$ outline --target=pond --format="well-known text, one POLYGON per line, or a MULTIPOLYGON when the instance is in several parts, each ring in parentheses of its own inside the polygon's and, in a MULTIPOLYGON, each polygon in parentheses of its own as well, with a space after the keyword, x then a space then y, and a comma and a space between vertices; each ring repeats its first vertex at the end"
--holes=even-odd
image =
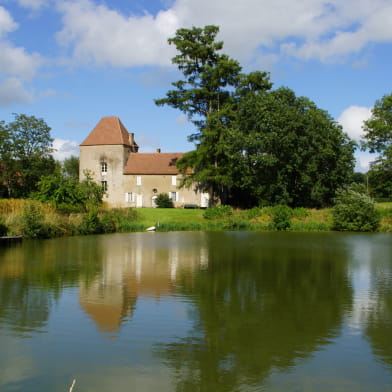
POLYGON ((63 238, 40 241, 29 241, 0 248, 0 391, 46 392, 69 391, 75 379, 73 392, 172 391, 253 391, 310 392, 353 391, 392 392, 392 234, 205 232, 172 232, 168 233, 139 233, 63 238))

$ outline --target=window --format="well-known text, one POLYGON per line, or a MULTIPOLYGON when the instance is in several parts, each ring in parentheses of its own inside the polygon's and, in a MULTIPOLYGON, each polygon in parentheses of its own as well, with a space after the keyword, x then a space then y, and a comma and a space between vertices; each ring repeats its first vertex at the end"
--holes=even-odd
POLYGON ((136 195, 133 193, 126 193, 125 196, 125 201, 130 203, 134 203, 136 200, 136 195))
POLYGON ((101 181, 101 185, 104 192, 108 191, 107 190, 107 181, 101 181))
POLYGON ((107 173, 107 163, 105 162, 101 162, 101 171, 102 175, 106 175, 107 173))
POLYGON ((172 185, 175 186, 177 185, 177 180, 176 182, 177 176, 172 176, 172 185))
POLYGON ((169 192, 169 196, 172 201, 175 202, 178 200, 178 193, 176 192, 169 192))
POLYGON ((136 183, 138 186, 142 185, 142 180, 141 176, 136 176, 136 183))

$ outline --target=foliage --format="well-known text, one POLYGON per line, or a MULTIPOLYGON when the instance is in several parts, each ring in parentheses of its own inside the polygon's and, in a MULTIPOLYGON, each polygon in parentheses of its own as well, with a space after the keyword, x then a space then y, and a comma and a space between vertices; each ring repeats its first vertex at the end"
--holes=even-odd
POLYGON ((103 192, 102 188, 92 180, 91 174, 87 172, 85 174, 85 178, 80 182, 76 178, 65 176, 63 172, 57 169, 53 175, 42 177, 38 184, 38 191, 34 193, 33 197, 42 202, 50 202, 63 212, 69 212, 86 211, 92 208, 98 207, 102 203, 103 192))
POLYGON ((55 169, 56 164, 52 156, 52 143, 53 139, 50 136, 50 127, 46 124, 44 120, 35 117, 22 114, 14 114, 14 121, 7 124, 0 122, 0 182, 3 187, 1 191, 4 197, 26 197, 32 192, 36 190, 36 186, 39 179, 42 175, 50 175, 55 169))
POLYGON ((160 193, 162 194, 158 194, 156 200, 155 198, 155 202, 158 208, 172 208, 174 207, 172 199, 170 198, 168 194, 164 193, 160 193))
POLYGON ((81 234, 85 235, 90 234, 98 234, 103 232, 103 229, 96 210, 90 210, 90 211, 83 215, 81 224, 78 228, 78 232, 81 234))
POLYGON ((294 92, 286 88, 260 94, 249 94, 239 99, 237 121, 231 132, 228 144, 231 155, 231 167, 228 171, 233 174, 232 204, 240 202, 240 206, 286 204, 291 206, 320 207, 331 205, 337 187, 349 182, 354 164, 353 152, 355 146, 342 131, 341 127, 335 123, 328 113, 320 109, 306 97, 296 97, 294 92))
POLYGON ((392 197, 392 93, 388 95, 384 95, 381 99, 376 101, 372 110, 372 114, 369 120, 365 121, 364 126, 364 132, 362 145, 363 149, 367 149, 371 152, 376 152, 381 155, 372 164, 369 173, 369 183, 373 196, 378 197, 392 197))
POLYGON ((271 228, 279 231, 283 231, 288 230, 291 226, 291 219, 293 215, 293 212, 291 208, 286 205, 277 205, 275 206, 274 206, 269 209, 270 213, 272 216, 271 228))
POLYGON ((232 210, 230 206, 226 205, 218 205, 220 206, 216 206, 206 209, 203 215, 204 219, 210 220, 226 218, 232 215, 232 210))
POLYGON ((380 222, 380 214, 376 209, 374 201, 365 193, 364 187, 354 186, 353 185, 347 188, 341 189, 337 192, 335 200, 335 205, 333 209, 333 229, 340 231, 359 231, 363 232, 370 231, 376 231, 380 222))
POLYGON ((27 238, 34 238, 32 239, 41 238, 47 238, 47 233, 46 226, 44 220, 44 214, 40 205, 35 203, 29 203, 25 208, 24 212, 22 216, 22 235, 27 238))
POLYGON ((64 176, 68 178, 72 178, 78 180, 79 178, 79 158, 75 156, 71 156, 71 157, 65 159, 62 164, 62 168, 64 176))
POLYGON ((337 187, 349 182, 354 164, 354 145, 328 113, 318 108, 307 98, 295 96, 294 92, 286 88, 270 91, 272 86, 267 73, 259 71, 242 75, 239 63, 220 52, 224 43, 215 41, 219 28, 214 25, 201 28, 183 29, 177 30, 175 37, 168 40, 175 45, 179 54, 172 59, 185 78, 174 83, 175 90, 168 91, 165 98, 156 100, 157 105, 168 105, 185 113, 195 126, 197 130, 188 138, 197 144, 197 148, 187 154, 176 163, 179 169, 186 174, 182 187, 197 184, 199 189, 210 193, 212 202, 244 208, 263 205, 284 204, 292 206, 322 207, 331 204, 337 187))

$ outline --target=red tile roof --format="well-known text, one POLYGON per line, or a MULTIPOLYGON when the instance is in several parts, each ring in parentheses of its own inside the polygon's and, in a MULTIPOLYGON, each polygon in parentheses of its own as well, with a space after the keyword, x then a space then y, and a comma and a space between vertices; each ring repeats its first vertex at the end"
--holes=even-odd
POLYGON ((177 175, 179 171, 176 166, 176 161, 185 155, 182 153, 131 153, 128 159, 127 165, 124 170, 124 174, 158 174, 177 175))
MULTIPOLYGON (((81 146, 102 145, 131 145, 130 135, 118 117, 113 116, 109 117, 103 117, 96 126, 87 137, 81 144, 81 146)), ((134 141, 132 145, 137 147, 137 145, 134 141)))

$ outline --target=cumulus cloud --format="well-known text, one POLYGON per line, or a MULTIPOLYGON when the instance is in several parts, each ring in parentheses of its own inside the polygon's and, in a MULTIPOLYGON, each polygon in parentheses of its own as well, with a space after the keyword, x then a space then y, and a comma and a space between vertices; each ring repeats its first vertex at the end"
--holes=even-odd
POLYGON ((53 155, 56 160, 63 161, 63 160, 72 156, 79 156, 79 144, 75 141, 66 140, 62 139, 54 139, 53 143, 53 147, 55 151, 54 150, 53 155))
POLYGON ((344 131, 354 140, 359 141, 363 133, 362 126, 363 128, 363 122, 370 118, 371 114, 371 108, 356 106, 350 106, 342 112, 337 121, 342 125, 344 131))
POLYGON ((3 80, 0 84, 0 106, 6 106, 17 103, 17 104, 24 103, 28 103, 32 102, 33 98, 33 94, 23 85, 19 79, 12 77, 3 80))
POLYGON ((63 18, 63 28, 58 34, 59 41, 70 47, 74 57, 80 61, 93 62, 100 64, 106 63, 117 66, 157 65, 168 64, 173 54, 173 48, 167 44, 167 38, 171 36, 178 27, 203 26, 207 24, 215 24, 221 26, 220 38, 225 41, 225 51, 242 61, 262 62, 264 56, 270 62, 272 55, 288 55, 307 60, 316 59, 323 61, 340 60, 346 56, 360 51, 372 42, 392 42, 392 25, 389 20, 392 13, 392 5, 390 0, 348 0, 343 1, 309 0, 296 1, 288 0, 265 1, 261 0, 200 0, 196 1, 178 0, 170 3, 170 7, 153 15, 147 12, 143 15, 125 15, 104 5, 99 5, 91 0, 66 0, 57 3, 63 18))
POLYGON ((63 14, 64 27, 57 35, 59 41, 65 45, 71 45, 73 49, 73 56, 80 61, 87 62, 92 61, 99 64, 109 64, 117 66, 160 65, 169 63, 171 49, 167 44, 166 37, 172 35, 179 26, 176 16, 172 10, 162 11, 155 16, 148 14, 141 16, 125 16, 114 10, 110 9, 104 5, 97 5, 89 0, 77 0, 59 2, 59 9, 63 14))
POLYGON ((11 16, 7 10, 3 7, 0 6, 0 38, 4 35, 8 33, 17 29, 18 25, 13 20, 11 16))
POLYGON ((17 29, 18 25, 14 22, 12 17, 9 12, 0 6, 0 77, 0 106, 16 103, 24 103, 32 101, 33 95, 28 89, 25 84, 26 81, 30 81, 35 74, 42 63, 42 59, 40 55, 36 53, 29 53, 22 47, 16 47, 5 38, 7 34, 17 29))

